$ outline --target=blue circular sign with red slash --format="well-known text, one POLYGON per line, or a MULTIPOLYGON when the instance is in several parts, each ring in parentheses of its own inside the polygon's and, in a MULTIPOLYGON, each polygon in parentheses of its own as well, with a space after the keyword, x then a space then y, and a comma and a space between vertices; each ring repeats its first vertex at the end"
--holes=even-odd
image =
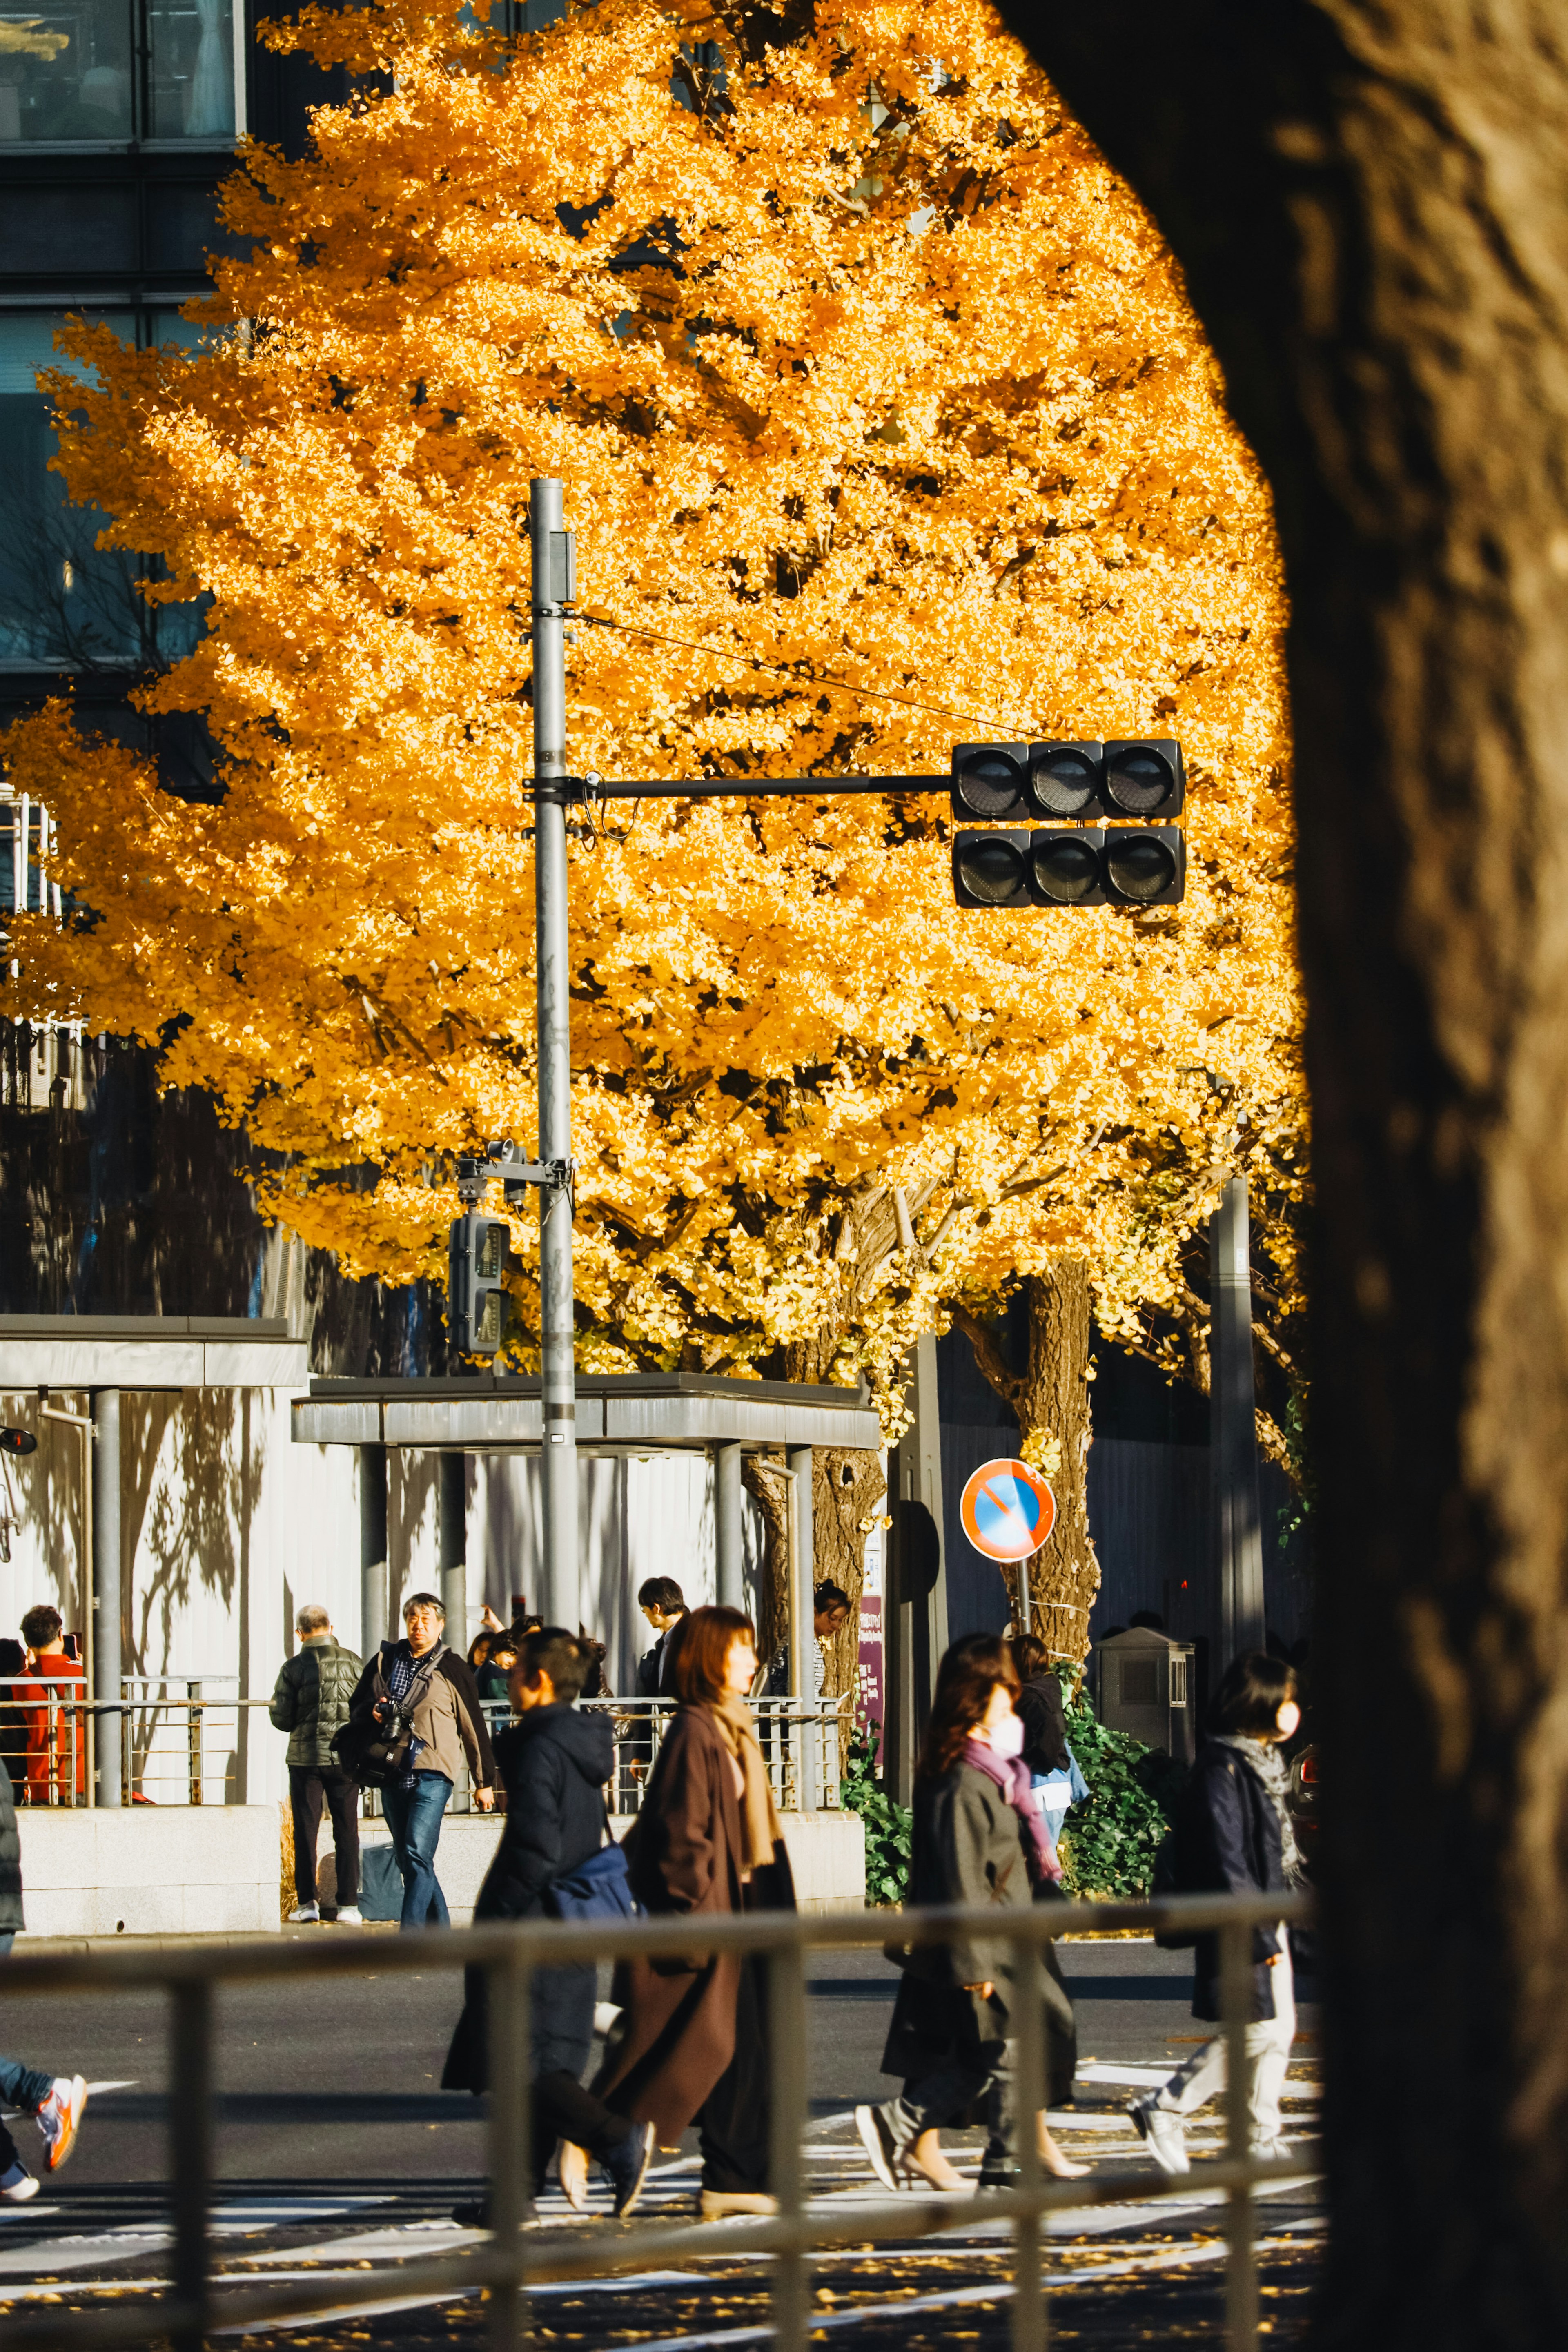
POLYGON ((1054 1525, 1056 1506, 1052 1490, 1039 1473, 1019 1459, 1003 1458, 982 1465, 965 1483, 961 1502, 962 1525, 970 1542, 983 1555, 995 1561, 1011 1562, 1029 1558, 1047 1539, 1054 1525))

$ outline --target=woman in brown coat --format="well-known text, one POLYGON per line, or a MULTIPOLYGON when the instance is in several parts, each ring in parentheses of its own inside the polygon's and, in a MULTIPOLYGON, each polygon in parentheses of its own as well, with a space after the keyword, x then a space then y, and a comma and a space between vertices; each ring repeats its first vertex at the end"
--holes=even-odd
MULTIPOLYGON (((642 1807, 626 1843, 633 1893, 654 1916, 721 1914, 756 1908, 795 1908, 793 1881, 751 1712, 745 1702, 757 1671, 753 1628, 741 1612, 719 1607, 697 1609, 682 1621, 669 1675, 679 1704, 652 1772, 642 1807)), ((767 2191, 769 2116, 764 1964, 760 1958, 694 1956, 621 1963, 612 1993, 624 2016, 597 2091, 610 2107, 637 2122, 653 2122, 660 2146, 673 2147, 694 2118, 700 2126, 702 2218, 776 2210, 767 2191)))

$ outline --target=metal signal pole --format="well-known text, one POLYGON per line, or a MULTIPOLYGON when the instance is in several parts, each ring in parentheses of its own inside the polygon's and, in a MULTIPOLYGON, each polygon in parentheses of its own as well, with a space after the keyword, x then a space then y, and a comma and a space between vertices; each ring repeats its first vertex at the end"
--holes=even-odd
POLYGON ((566 833, 564 608, 574 597, 574 551, 563 524, 563 484, 558 478, 535 478, 531 485, 530 520, 534 733, 539 1161, 561 1170, 561 1180, 540 1186, 540 1267, 542 1431, 542 1587, 536 1604, 546 1622, 575 1631, 581 1620, 578 1543, 578 1465, 576 1450, 566 833))
POLYGON ((1264 1646, 1265 1606, 1256 1422, 1256 1402, 1251 1303, 1248 1188, 1245 1178, 1233 1178, 1225 1184, 1211 1225, 1211 1451, 1216 1557, 1215 1626, 1217 1646, 1211 1669, 1211 1685, 1237 1654, 1264 1646))

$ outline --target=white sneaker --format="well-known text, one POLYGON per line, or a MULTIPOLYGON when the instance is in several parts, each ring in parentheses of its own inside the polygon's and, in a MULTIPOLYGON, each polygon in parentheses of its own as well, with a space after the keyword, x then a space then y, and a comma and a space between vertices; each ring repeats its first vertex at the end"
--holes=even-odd
POLYGON ((289 1924, 318 1923, 321 1916, 319 1904, 298 1905, 289 1915, 289 1924))
POLYGON ((1160 2168, 1169 2176, 1189 2172, 1190 2165, 1186 2151, 1184 2125, 1179 2116, 1158 2105, 1156 2095, 1133 2102, 1127 2112, 1160 2168))
POLYGON ((339 1906, 336 1916, 338 1924, 363 1925, 362 1912, 357 1906, 339 1906))
POLYGON ((18 2162, 14 2162, 5 2173, 0 2175, 0 2199, 16 2205, 28 2201, 39 2193, 39 2182, 18 2162))
POLYGON ((68 2078, 55 2078, 46 2100, 37 2111, 37 2122, 47 2146, 46 2169, 52 2173, 63 2168, 72 2152, 88 2096, 86 2080, 79 2074, 68 2078))

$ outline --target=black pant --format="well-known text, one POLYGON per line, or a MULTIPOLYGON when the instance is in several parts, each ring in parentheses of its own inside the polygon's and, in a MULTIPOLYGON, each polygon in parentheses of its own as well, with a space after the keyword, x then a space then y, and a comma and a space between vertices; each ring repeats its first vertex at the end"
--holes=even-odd
POLYGON ((316 1905, 316 1852, 324 1800, 331 1811, 337 1880, 337 1906, 358 1906, 359 1892, 358 1784, 338 1767, 289 1767, 289 1775, 294 1832, 296 1895, 298 1906, 316 1905))
POLYGON ((536 2077, 531 2087, 531 2126, 534 2197, 540 2194, 557 2139, 581 2146, 594 2159, 605 2159, 634 2129, 626 2117, 615 2113, 566 2070, 557 2070, 536 2077))
POLYGON ((758 1954, 742 1958, 737 2000, 734 2058, 697 2115, 704 2188, 720 2191, 768 2193, 770 2113, 765 1959, 758 1954))

